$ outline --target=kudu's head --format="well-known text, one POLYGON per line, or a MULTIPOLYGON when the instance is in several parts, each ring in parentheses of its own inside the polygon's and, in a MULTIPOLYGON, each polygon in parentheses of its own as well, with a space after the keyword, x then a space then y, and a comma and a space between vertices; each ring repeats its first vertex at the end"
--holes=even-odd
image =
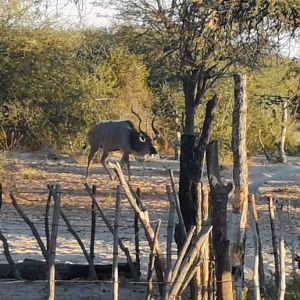
POLYGON ((134 111, 132 107, 131 106, 131 110, 134 115, 139 119, 138 131, 132 131, 130 135, 130 144, 132 148, 136 153, 136 155, 140 156, 147 155, 145 154, 153 155, 158 154, 158 152, 156 148, 153 144, 153 142, 150 136, 145 132, 141 129, 141 124, 142 120, 140 116, 134 111))

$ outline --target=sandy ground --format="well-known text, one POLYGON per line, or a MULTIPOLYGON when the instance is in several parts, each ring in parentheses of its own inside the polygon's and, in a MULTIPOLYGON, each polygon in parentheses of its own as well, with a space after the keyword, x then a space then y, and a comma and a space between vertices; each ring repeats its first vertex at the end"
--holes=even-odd
MULTIPOLYGON (((91 200, 84 188, 85 178, 85 163, 79 163, 69 156, 60 155, 57 160, 51 160, 40 153, 16 153, 8 152, 4 154, 6 163, 5 171, 1 175, 4 193, 4 202, 0 214, 0 224, 2 232, 8 240, 12 256, 15 262, 19 262, 26 258, 43 259, 37 244, 32 235, 28 226, 24 223, 11 204, 8 192, 12 192, 26 214, 35 224, 44 240, 44 213, 47 196, 47 190, 46 185, 50 183, 60 183, 62 187, 62 209, 82 239, 87 249, 89 249, 90 229, 90 210, 91 200)), ((291 157, 286 165, 267 162, 263 156, 249 161, 249 176, 250 190, 258 195, 257 199, 260 216, 260 228, 262 240, 266 275, 274 271, 274 267, 271 244, 271 237, 265 195, 270 194, 286 204, 291 198, 292 210, 292 220, 295 246, 299 254, 300 218, 300 158, 291 157)), ((174 169, 177 178, 179 166, 178 162, 170 159, 153 160, 142 162, 132 161, 132 186, 141 188, 143 200, 149 210, 150 220, 154 223, 159 219, 163 220, 159 238, 162 249, 166 249, 166 243, 168 212, 168 202, 166 194, 166 184, 169 184, 168 168, 174 169)), ((111 283, 94 283, 82 281, 80 283, 68 282, 61 282, 57 284, 57 299, 111 299, 111 283)), ((88 183, 97 185, 97 198, 101 203, 109 219, 113 224, 116 187, 119 182, 109 180, 108 176, 104 173, 104 169, 94 162, 92 166, 88 183)), ((45 299, 45 282, 14 282, 0 281, 0 299, 45 299)), ((58 236, 57 262, 86 263, 80 248, 61 219, 58 236)), ((95 263, 103 264, 112 263, 112 253, 113 237, 99 216, 97 222, 95 252, 95 263)), ((121 216, 120 236, 130 251, 134 253, 133 211, 123 196, 121 216)), ((120 289, 120 299, 144 299, 146 287, 143 283, 136 285, 126 282, 120 289)), ((246 278, 250 280, 252 275, 253 253, 252 233, 250 228, 247 234, 247 242, 245 263, 246 278)), ((149 249, 146 239, 141 230, 141 253, 142 273, 145 277, 148 261, 149 249)), ((291 271, 291 259, 290 244, 292 236, 288 226, 286 209, 284 213, 287 245, 287 265, 288 275, 291 271)), ((222 174, 225 181, 232 181, 231 166, 224 166, 222 174)), ((126 262, 125 256, 120 252, 120 262, 126 262)), ((0 255, 0 263, 5 263, 5 256, 0 255)), ((176 248, 174 243, 173 250, 175 259, 176 248)))

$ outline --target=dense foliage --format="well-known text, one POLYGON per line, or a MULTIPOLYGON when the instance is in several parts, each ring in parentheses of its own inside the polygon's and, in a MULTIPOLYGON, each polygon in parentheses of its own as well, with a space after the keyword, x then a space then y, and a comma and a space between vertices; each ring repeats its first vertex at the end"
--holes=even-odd
MULTIPOLYGON (((82 145, 88 128, 99 119, 114 118, 130 118, 134 120, 130 111, 132 104, 148 122, 149 128, 151 109, 157 116, 157 123, 168 142, 169 150, 175 143, 176 130, 180 130, 181 116, 184 110, 184 98, 181 79, 176 72, 176 65, 170 57, 164 60, 162 49, 165 45, 163 38, 166 33, 153 32, 141 36, 137 44, 136 34, 142 33, 139 28, 120 26, 110 32, 103 30, 66 30, 47 24, 34 22, 31 11, 22 11, 15 1, 7 1, 0 9, 0 149, 37 149, 44 145, 50 145, 59 149, 74 151, 82 145), (179 122, 179 126, 174 123, 175 117, 179 122), (153 44, 153 38, 157 43, 153 44)), ((276 102, 269 102, 266 96, 289 97, 289 122, 287 144, 287 151, 295 154, 299 149, 298 141, 293 138, 293 126, 299 106, 300 61, 284 59, 275 54, 262 56, 259 61, 260 68, 250 69, 241 65, 232 70, 248 73, 249 124, 248 131, 249 154, 255 154, 263 152, 258 137, 259 130, 267 150, 273 152, 276 148, 275 143, 280 131, 281 105, 276 102)), ((230 153, 231 137, 231 121, 233 94, 232 78, 226 77, 208 91, 203 100, 204 104, 217 91, 222 99, 218 110, 212 135, 220 141, 223 157, 230 153)), ((200 130, 204 107, 199 107, 196 116, 196 132, 200 130)))

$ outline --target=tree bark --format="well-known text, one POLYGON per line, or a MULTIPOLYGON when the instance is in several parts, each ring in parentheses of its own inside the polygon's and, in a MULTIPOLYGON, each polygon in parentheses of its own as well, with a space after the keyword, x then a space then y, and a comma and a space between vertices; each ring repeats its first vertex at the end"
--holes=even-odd
POLYGON ((244 252, 245 234, 247 223, 248 201, 248 176, 247 153, 246 141, 247 111, 246 78, 244 75, 238 73, 234 75, 235 88, 234 89, 234 107, 232 119, 232 146, 234 163, 233 164, 233 179, 235 187, 234 192, 232 219, 232 230, 231 253, 232 272, 234 276, 234 286, 236 294, 236 298, 240 299, 243 286, 244 274, 244 252))
POLYGON ((227 237, 227 211, 228 195, 232 188, 231 183, 226 186, 222 183, 219 172, 218 153, 217 141, 214 141, 207 146, 207 165, 208 177, 211 191, 212 211, 212 222, 213 228, 212 232, 213 242, 213 248, 215 257, 216 269, 217 291, 217 300, 229 300, 233 299, 232 282, 230 258, 229 245, 229 241, 227 237))

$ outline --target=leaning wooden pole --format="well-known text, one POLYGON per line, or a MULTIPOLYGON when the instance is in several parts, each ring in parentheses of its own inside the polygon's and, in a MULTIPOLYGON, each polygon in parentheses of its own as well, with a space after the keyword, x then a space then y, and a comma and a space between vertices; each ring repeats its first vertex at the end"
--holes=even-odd
MULTIPOLYGON (((136 201, 131 192, 130 186, 129 185, 126 181, 123 174, 122 170, 119 164, 118 163, 114 164, 110 163, 110 167, 116 171, 117 175, 122 186, 124 190, 126 196, 131 206, 139 218, 144 229, 149 245, 150 247, 153 243, 154 235, 154 231, 151 226, 148 215, 149 214, 145 214, 141 208, 136 204, 136 201)), ((162 273, 166 272, 165 271, 165 260, 160 247, 159 243, 155 243, 155 249, 157 261, 162 273)))
POLYGON ((246 76, 236 72, 234 75, 234 82, 235 86, 234 91, 234 108, 232 118, 232 140, 233 162, 234 199, 233 199, 232 222, 231 230, 232 230, 231 252, 232 274, 233 274, 234 288, 236 295, 236 299, 241 299, 244 277, 244 251, 245 235, 247 223, 248 201, 248 174, 247 151, 246 139, 247 119, 247 106, 246 83, 246 76))
MULTIPOLYGON (((95 203, 96 207, 98 210, 104 222, 108 228, 111 233, 114 234, 114 230, 112 225, 106 216, 102 207, 93 194, 92 190, 91 189, 87 183, 83 184, 85 185, 87 191, 95 203)), ((118 242, 120 247, 124 253, 127 259, 128 264, 132 275, 134 279, 134 280, 138 281, 139 278, 135 267, 129 251, 127 247, 124 245, 123 241, 119 238, 118 242)))
POLYGON ((55 298, 55 267, 56 245, 58 231, 59 221, 60 212, 61 194, 61 188, 59 184, 58 183, 55 187, 54 196, 54 202, 55 200, 54 207, 52 225, 50 242, 49 257, 49 261, 48 282, 48 300, 54 300, 55 298))
POLYGON ((9 246, 7 241, 5 237, 0 230, 0 240, 1 240, 3 244, 4 254, 7 261, 11 267, 12 271, 14 275, 15 279, 19 280, 23 279, 22 278, 19 271, 16 266, 13 260, 9 250, 9 246))
POLYGON ((112 275, 113 289, 113 300, 118 300, 118 290, 119 286, 118 281, 118 250, 119 230, 119 223, 121 208, 121 188, 118 184, 117 188, 116 203, 115 210, 114 231, 113 253, 113 271, 112 275))
POLYGON ((48 254, 47 250, 35 225, 28 217, 23 211, 19 205, 18 204, 16 199, 13 194, 14 193, 10 193, 10 197, 12 201, 12 203, 18 213, 30 228, 32 232, 32 233, 36 240, 41 250, 42 254, 46 261, 47 263, 48 259, 48 254))

